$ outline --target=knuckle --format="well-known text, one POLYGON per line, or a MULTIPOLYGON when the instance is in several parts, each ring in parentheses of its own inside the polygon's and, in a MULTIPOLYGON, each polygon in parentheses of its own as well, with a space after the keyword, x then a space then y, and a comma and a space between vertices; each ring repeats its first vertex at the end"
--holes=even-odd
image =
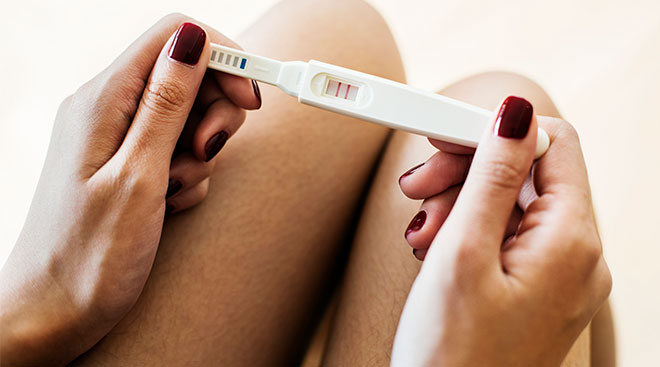
MULTIPOLYGON (((74 99, 74 95, 73 94, 68 96, 59 104, 57 112, 57 116, 63 115, 63 114, 67 113, 70 109, 74 99)), ((60 119, 56 117, 56 125, 60 119)))
POLYGON ((543 117, 542 127, 545 126, 549 127, 549 130, 556 132, 553 135, 560 138, 568 138, 579 141, 579 134, 576 128, 569 122, 560 118, 554 117, 543 117))
POLYGON ((492 161, 487 164, 482 166, 475 172, 481 181, 503 190, 519 190, 522 180, 527 176, 527 169, 521 167, 522 165, 502 159, 498 159, 492 161))
POLYGON ((601 300, 604 301, 608 298, 611 292, 613 284, 612 276, 608 266, 603 262, 603 269, 600 276, 599 281, 599 285, 602 291, 601 296, 601 300))
MULTIPOLYGON (((139 163, 131 164, 133 163, 127 163, 115 165, 108 174, 104 175, 103 181, 97 188, 105 192, 111 193, 114 201, 121 203, 125 203, 143 199, 154 195, 154 190, 157 186, 154 185, 154 176, 147 170, 141 169, 139 163)), ((162 196, 164 197, 165 193, 163 190, 162 196)))
POLYGON ((173 12, 166 15, 161 19, 161 21, 167 24, 179 24, 190 20, 191 18, 181 13, 177 12, 173 12))
POLYGON ((576 271, 575 275, 579 277, 591 274, 598 265, 602 258, 602 245, 594 225, 586 221, 579 220, 573 223, 567 223, 563 226, 564 230, 563 238, 565 246, 563 249, 565 255, 563 259, 568 262, 571 266, 576 271))
POLYGON ((602 247, 600 241, 596 238, 590 238, 580 241, 580 255, 587 269, 593 269, 596 267, 602 256, 602 247))
POLYGON ((578 136, 577 131, 573 125, 567 121, 562 119, 556 118, 555 120, 560 129, 564 130, 565 132, 566 133, 571 135, 578 136))
POLYGON ((68 96, 60 103, 60 104, 59 108, 64 109, 68 107, 71 104, 74 97, 73 94, 68 96))
POLYGON ((80 86, 71 97, 70 104, 74 106, 86 105, 95 100, 98 95, 96 83, 95 79, 91 79, 80 86))
POLYGON ((186 95, 186 86, 182 82, 174 80, 161 80, 159 81, 153 81, 145 88, 143 100, 146 106, 156 112, 176 112, 181 110, 187 104, 186 95))
POLYGON ((574 126, 570 123, 566 121, 558 118, 556 122, 558 126, 558 134, 561 135, 568 137, 575 140, 579 140, 579 136, 578 132, 574 126))
MULTIPOLYGON (((122 198, 127 202, 141 201, 148 197, 154 196, 154 186, 152 182, 152 178, 138 170, 139 171, 133 171, 124 175, 120 180, 119 186, 120 188, 119 192, 122 198)), ((165 198, 165 192, 163 192, 161 197, 165 198)))

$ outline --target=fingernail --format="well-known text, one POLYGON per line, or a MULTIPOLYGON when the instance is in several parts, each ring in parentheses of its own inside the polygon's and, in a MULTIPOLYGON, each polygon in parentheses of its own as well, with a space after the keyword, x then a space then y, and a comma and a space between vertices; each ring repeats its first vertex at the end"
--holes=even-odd
POLYGON ((227 132, 223 130, 218 133, 214 135, 209 139, 205 145, 206 162, 207 162, 214 158, 221 149, 225 144, 229 136, 227 132))
POLYGON ((423 226, 425 222, 427 216, 426 212, 423 210, 419 212, 418 212, 416 216, 412 219, 405 232, 405 236, 407 239, 407 237, 410 233, 415 232, 421 229, 423 226))
POLYGON ((178 180, 173 179, 169 179, 168 184, 168 186, 166 194, 166 198, 168 198, 174 195, 181 190, 182 186, 182 182, 178 180))
POLYGON ((508 96, 504 101, 499 111, 495 126, 498 136, 507 138, 522 139, 527 135, 533 114, 533 107, 528 101, 522 98, 512 96, 508 96))
POLYGON ((405 177, 409 176, 410 175, 416 171, 419 168, 425 164, 426 163, 422 163, 420 164, 419 164, 410 169, 406 172, 400 176, 399 181, 405 177))
POLYGON ((255 95, 259 101, 259 107, 257 108, 260 108, 262 104, 262 100, 260 90, 258 84, 255 80, 252 80, 253 92, 254 90, 255 95))
POLYGON ((197 64, 205 44, 206 34, 202 28, 192 23, 183 23, 178 29, 169 51, 169 57, 173 59, 191 66, 197 64))
POLYGON ((170 214, 174 211, 175 207, 174 206, 170 204, 166 204, 166 207, 165 214, 170 214))

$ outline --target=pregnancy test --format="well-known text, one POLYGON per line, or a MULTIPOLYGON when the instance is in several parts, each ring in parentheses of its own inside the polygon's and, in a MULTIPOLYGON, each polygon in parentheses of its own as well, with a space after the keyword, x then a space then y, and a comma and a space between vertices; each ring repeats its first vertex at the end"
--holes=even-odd
MULTIPOLYGON (((211 56, 208 67, 223 72, 255 80, 276 86, 302 103, 393 128, 468 147, 477 147, 483 132, 490 124, 493 118, 493 112, 473 105, 383 78, 314 60, 308 62, 298 61, 280 61, 239 50, 211 43, 211 56)), ((535 155, 536 159, 543 155, 549 146, 549 138, 546 132, 539 128, 535 155)))

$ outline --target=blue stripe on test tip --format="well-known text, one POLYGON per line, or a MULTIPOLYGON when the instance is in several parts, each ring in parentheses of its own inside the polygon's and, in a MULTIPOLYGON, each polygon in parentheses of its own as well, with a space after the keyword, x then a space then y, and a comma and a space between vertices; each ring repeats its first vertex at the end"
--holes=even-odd
POLYGON ((243 58, 240 65, 240 69, 245 69, 246 63, 247 59, 246 61, 246 58, 243 58))

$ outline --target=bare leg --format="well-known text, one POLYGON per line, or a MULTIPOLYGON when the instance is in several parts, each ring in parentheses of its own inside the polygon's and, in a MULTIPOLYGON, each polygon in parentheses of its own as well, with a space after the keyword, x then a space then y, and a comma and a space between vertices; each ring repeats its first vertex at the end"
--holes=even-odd
POLYGON ((615 330, 614 329, 612 313, 609 300, 601 308, 592 321, 591 326, 591 365, 601 367, 614 367, 616 363, 615 330))
MULTIPOLYGON (((250 114, 245 124, 220 153, 208 196, 202 205, 168 219, 152 272, 138 303, 114 330, 80 360, 82 365, 179 365, 264 366, 293 365, 298 363, 327 291, 328 279, 354 220, 371 173, 390 130, 298 104, 296 100, 273 88, 262 86, 263 110, 250 114)), ((323 1, 295 0, 279 4, 265 15, 237 41, 247 50, 285 60, 316 58, 397 80, 403 80, 404 76, 397 49, 385 23, 373 9, 361 1, 323 1)))
MULTIPOLYGON (((417 213, 420 203, 406 199, 400 191, 397 183, 399 175, 415 165, 427 159, 436 151, 424 138, 397 131, 390 141, 371 189, 358 228, 325 356, 323 366, 379 366, 388 365, 395 332, 403 306, 421 264, 413 257, 403 235, 408 222, 417 213)), ((526 78, 506 73, 485 73, 466 79, 444 89, 441 94, 491 109, 495 107, 500 100, 509 95, 520 95, 530 99, 539 115, 559 116, 553 103, 541 88, 526 78)), ((579 338, 563 366, 583 366, 589 364, 589 328, 579 338)))

